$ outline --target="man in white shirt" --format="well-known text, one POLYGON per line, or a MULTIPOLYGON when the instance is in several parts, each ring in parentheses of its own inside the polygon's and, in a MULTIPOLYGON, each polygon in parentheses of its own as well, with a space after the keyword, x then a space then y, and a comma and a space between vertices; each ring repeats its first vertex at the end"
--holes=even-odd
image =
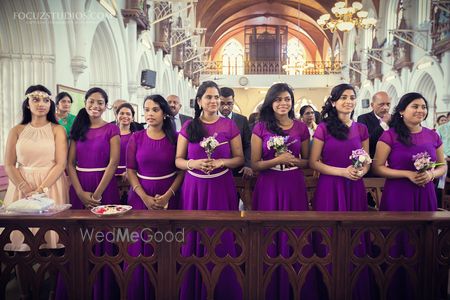
POLYGON ((175 128, 178 133, 181 129, 185 121, 192 119, 191 117, 181 114, 179 114, 179 110, 180 110, 182 106, 180 102, 180 98, 178 96, 174 95, 168 95, 166 99, 171 109, 174 120, 175 128))

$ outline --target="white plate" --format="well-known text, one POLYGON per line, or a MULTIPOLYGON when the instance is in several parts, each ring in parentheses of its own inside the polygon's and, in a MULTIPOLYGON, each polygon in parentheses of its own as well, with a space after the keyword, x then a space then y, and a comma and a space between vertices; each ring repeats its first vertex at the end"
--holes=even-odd
POLYGON ((98 206, 91 209, 91 212, 98 216, 114 216, 121 215, 132 209, 132 206, 126 205, 100 205, 102 206, 98 206))

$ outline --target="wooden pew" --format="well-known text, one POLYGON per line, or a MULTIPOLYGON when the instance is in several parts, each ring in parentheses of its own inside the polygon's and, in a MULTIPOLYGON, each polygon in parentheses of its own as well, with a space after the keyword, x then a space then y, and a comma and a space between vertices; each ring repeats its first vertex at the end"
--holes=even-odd
MULTIPOLYGON (((244 204, 245 210, 251 210, 252 204, 252 200, 253 190, 256 182, 256 178, 246 179, 241 178, 243 177, 234 177, 235 184, 238 191, 244 204)), ((378 210, 382 194, 384 188, 385 178, 363 178, 364 182, 367 192, 372 194, 373 199, 376 203, 376 210, 378 210)), ((310 210, 312 210, 314 193, 315 191, 318 179, 314 174, 313 170, 309 169, 304 169, 305 178, 305 182, 310 210)))

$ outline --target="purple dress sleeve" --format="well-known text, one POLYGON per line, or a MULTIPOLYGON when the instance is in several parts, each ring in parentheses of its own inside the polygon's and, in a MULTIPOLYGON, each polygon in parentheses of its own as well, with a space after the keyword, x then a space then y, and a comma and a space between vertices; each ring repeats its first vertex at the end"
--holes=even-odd
POLYGON ((314 138, 317 138, 318 140, 325 141, 325 137, 327 133, 326 126, 326 124, 324 123, 320 123, 317 128, 315 132, 314 133, 314 138))
POLYGON ((299 123, 301 127, 301 131, 300 135, 301 141, 302 142, 306 140, 310 141, 310 134, 308 129, 306 125, 306 124, 299 122, 299 123))
POLYGON ((187 129, 188 125, 190 124, 192 120, 187 120, 183 125, 179 133, 180 134, 184 137, 189 140, 188 138, 187 129))
POLYGON ((433 135, 434 141, 434 145, 437 150, 443 143, 442 140, 437 132, 433 131, 431 131, 433 135))
POLYGON ((240 131, 235 122, 231 120, 230 125, 231 125, 230 128, 230 141, 237 136, 240 135, 240 131))
POLYGON ((379 140, 385 143, 391 147, 393 147, 392 146, 394 142, 393 131, 391 130, 386 130, 388 131, 384 131, 384 132, 381 136, 379 140))
POLYGON ((136 153, 137 152, 136 139, 137 136, 141 134, 137 133, 131 136, 127 146, 126 155, 126 165, 127 169, 130 169, 137 170, 137 166, 136 153))
POLYGON ((359 128, 360 138, 361 136, 361 141, 364 141, 368 139, 369 137, 368 130, 366 126, 366 125, 358 123, 356 124, 359 126, 358 130, 359 128))
POLYGON ((252 133, 261 138, 262 140, 263 136, 263 133, 264 127, 262 122, 257 122, 254 127, 252 133))
POLYGON ((118 135, 120 136, 120 130, 118 126, 114 124, 109 124, 108 130, 107 133, 108 134, 110 139, 115 136, 118 135))

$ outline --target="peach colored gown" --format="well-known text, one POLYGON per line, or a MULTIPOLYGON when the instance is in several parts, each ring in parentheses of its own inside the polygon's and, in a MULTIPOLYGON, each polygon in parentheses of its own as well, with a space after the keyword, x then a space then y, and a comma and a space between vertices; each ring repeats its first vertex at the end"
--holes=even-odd
MULTIPOLYGON (((31 126, 31 124, 27 124, 19 136, 16 145, 17 167, 25 180, 30 184, 33 189, 39 187, 55 164, 55 152, 56 150, 54 134, 52 128, 52 122, 38 128, 31 126)), ((53 185, 49 186, 48 197, 54 200, 56 205, 68 203, 68 180, 63 172, 53 185)), ((12 243, 6 244, 4 250, 13 251, 30 251, 29 246, 24 242, 24 237, 22 233, 15 231, 10 236, 12 243)), ((5 206, 26 196, 10 181, 5 197, 4 202, 5 206)), ((63 246, 58 244, 58 236, 56 232, 52 231, 48 231, 45 236, 46 244, 41 245, 40 248, 59 248, 63 246)), ((36 234, 38 228, 30 228, 31 233, 36 234)), ((18 218, 18 224, 21 219, 18 218)))

